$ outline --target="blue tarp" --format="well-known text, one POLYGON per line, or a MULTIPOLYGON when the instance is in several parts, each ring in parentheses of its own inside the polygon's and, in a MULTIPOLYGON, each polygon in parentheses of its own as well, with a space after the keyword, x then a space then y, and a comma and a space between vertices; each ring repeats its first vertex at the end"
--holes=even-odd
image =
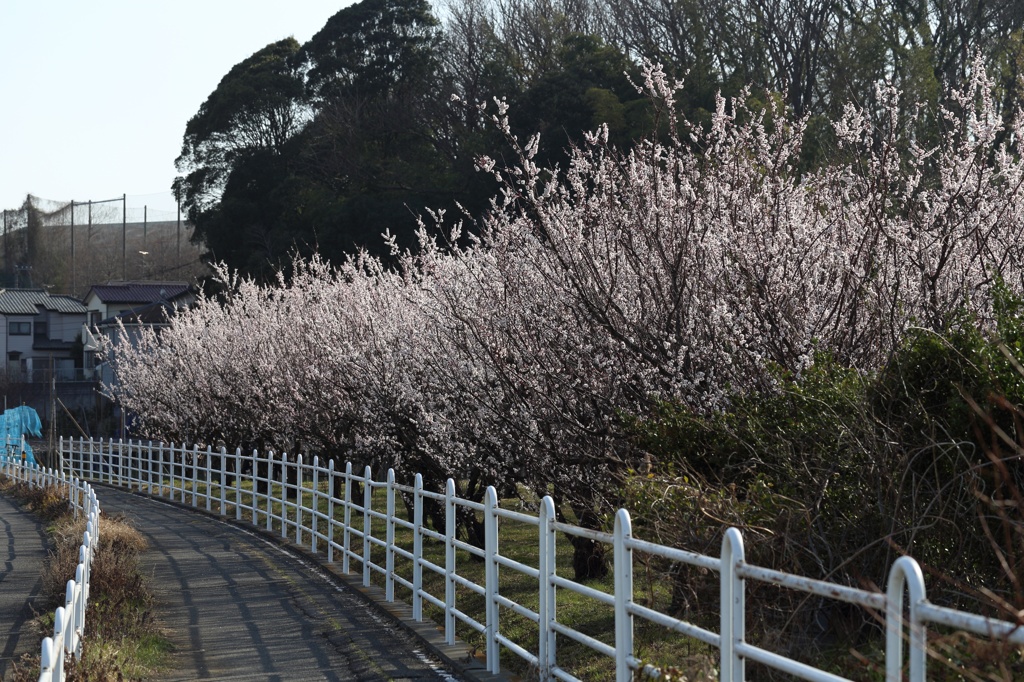
POLYGON ((24 459, 28 464, 35 464, 35 459, 31 447, 23 438, 26 434, 41 438, 41 421, 35 409, 25 406, 5 410, 0 417, 0 443, 5 444, 3 456, 14 457, 20 460, 24 459))

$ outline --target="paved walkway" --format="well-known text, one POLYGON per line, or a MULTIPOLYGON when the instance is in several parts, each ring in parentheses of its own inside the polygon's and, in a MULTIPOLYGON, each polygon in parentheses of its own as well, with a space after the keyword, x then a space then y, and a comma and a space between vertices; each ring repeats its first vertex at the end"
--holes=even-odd
POLYGON ((0 565, 0 649, 0 680, 8 673, 11 661, 16 660, 24 653, 38 652, 41 639, 38 634, 27 630, 26 625, 41 609, 42 595, 41 566, 47 552, 47 541, 43 525, 32 515, 23 510, 14 502, 0 495, 0 541, 3 547, 3 559, 0 565))
POLYGON ((458 680, 427 654, 415 639, 368 604, 364 598, 317 567, 253 532, 167 503, 103 486, 95 487, 102 511, 107 514, 124 513, 152 545, 141 559, 156 594, 158 617, 176 648, 174 664, 163 680, 318 680, 365 681, 458 680))

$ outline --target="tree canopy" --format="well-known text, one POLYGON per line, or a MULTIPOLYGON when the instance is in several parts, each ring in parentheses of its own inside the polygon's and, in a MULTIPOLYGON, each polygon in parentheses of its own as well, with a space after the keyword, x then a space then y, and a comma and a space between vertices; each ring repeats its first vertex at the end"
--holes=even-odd
POLYGON ((831 125, 851 102, 873 118, 890 111, 908 150, 916 142, 939 139, 941 93, 971 77, 977 55, 993 82, 994 111, 1005 118, 1018 105, 1024 53, 1024 6, 1011 0, 947 2, 939 0, 635 0, 449 0, 435 14, 427 0, 364 0, 339 11, 304 45, 290 38, 270 44, 233 67, 186 126, 175 188, 211 260, 220 260, 247 273, 268 276, 293 253, 319 253, 335 263, 363 249, 387 259, 391 248, 382 235, 388 231, 402 248, 414 245, 417 225, 434 210, 459 215, 478 225, 496 188, 492 178, 476 171, 477 157, 511 158, 507 139, 488 125, 479 107, 497 100, 508 103, 510 129, 521 140, 541 131, 538 163, 567 166, 570 146, 582 143, 585 133, 607 123, 611 141, 623 150, 649 135, 665 136, 664 119, 634 87, 648 59, 684 82, 676 100, 685 119, 705 127, 712 121, 717 95, 741 96, 756 110, 780 101, 796 118, 808 120, 801 167, 812 168, 839 152, 831 125), (903 94, 893 108, 879 99, 889 85, 903 94))

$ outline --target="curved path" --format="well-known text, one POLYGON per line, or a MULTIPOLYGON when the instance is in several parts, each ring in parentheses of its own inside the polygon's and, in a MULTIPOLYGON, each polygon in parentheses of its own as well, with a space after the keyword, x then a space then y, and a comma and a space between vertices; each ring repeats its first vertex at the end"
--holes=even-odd
POLYGON ((144 572, 150 576, 157 600, 156 611, 176 649, 172 668, 161 680, 332 680, 355 681, 458 680, 424 652, 417 641, 352 590, 318 568, 263 537, 238 526, 158 500, 104 486, 95 487, 104 514, 124 514, 151 543, 142 559, 144 572))
POLYGON ((0 496, 0 542, 3 546, 3 559, 0 563, 0 680, 9 672, 11 662, 25 653, 38 653, 40 641, 38 633, 30 631, 25 626, 42 608, 42 585, 41 572, 42 562, 47 553, 47 539, 42 523, 7 498, 0 496))

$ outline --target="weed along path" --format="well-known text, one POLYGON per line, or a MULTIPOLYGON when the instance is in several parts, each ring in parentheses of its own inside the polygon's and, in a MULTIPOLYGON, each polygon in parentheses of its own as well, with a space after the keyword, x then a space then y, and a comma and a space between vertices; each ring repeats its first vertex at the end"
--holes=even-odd
POLYGON ((24 653, 38 652, 41 638, 37 632, 31 631, 27 624, 43 609, 34 602, 43 600, 41 570, 43 561, 47 554, 47 540, 44 528, 41 522, 14 502, 0 495, 0 528, 2 532, 3 560, 0 564, 0 680, 10 671, 10 664, 24 653))
POLYGON ((97 495, 105 514, 124 514, 147 539, 151 546, 142 556, 142 572, 149 577, 156 597, 155 613, 175 647, 171 666, 159 680, 310 680, 369 681, 458 680, 431 658, 411 635, 367 604, 365 599, 304 560, 263 537, 240 527, 151 498, 97 485, 97 495))

